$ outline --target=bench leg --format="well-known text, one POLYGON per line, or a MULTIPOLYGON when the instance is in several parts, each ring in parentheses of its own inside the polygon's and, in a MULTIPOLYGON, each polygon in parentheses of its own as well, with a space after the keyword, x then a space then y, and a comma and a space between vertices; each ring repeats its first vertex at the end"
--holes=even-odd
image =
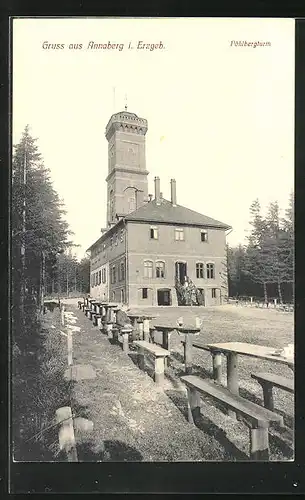
POLYGON ((156 357, 155 360, 155 383, 160 386, 161 385, 163 384, 164 380, 164 357, 156 357))
POLYGON ((124 333, 122 334, 123 342, 123 352, 128 353, 129 351, 129 335, 128 333, 124 333))
POLYGON ((266 408, 272 411, 274 410, 274 404, 273 397, 272 384, 270 384, 266 382, 261 384, 263 392, 264 404, 265 408, 266 408))
POLYGON ((144 349, 140 347, 138 351, 138 365, 140 369, 144 371, 145 367, 145 366, 144 349))
POLYGON ((196 390, 191 388, 187 388, 188 400, 188 422, 194 425, 196 421, 196 420, 200 415, 200 395, 196 390))
POLYGON ((221 353, 217 352, 212 352, 213 372, 213 378, 217 383, 221 383, 222 367, 222 360, 221 353))
POLYGON ((113 339, 112 326, 113 326, 112 324, 108 324, 106 328, 107 328, 107 335, 109 340, 112 339, 113 339))
POLYGON ((250 431, 250 459, 257 461, 269 461, 269 443, 268 428, 251 428, 250 431))

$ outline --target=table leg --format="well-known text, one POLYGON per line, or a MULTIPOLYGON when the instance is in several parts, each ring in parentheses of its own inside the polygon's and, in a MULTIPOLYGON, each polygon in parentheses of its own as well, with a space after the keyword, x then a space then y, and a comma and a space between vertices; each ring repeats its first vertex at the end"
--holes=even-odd
POLYGON ((222 360, 221 353, 216 351, 211 351, 212 358, 213 364, 213 378, 217 383, 221 383, 222 367, 222 360))
MULTIPOLYGON (((227 354, 227 386, 230 392, 237 395, 239 394, 238 377, 238 357, 237 353, 231 352, 227 354)), ((228 414, 233 418, 236 418, 236 414, 233 410, 228 410, 228 414)))
POLYGON ((144 319, 143 323, 143 327, 144 341, 150 342, 149 341, 149 335, 150 331, 149 326, 149 319, 144 319))
POLYGON ((138 328, 140 340, 144 340, 144 327, 143 322, 139 322, 138 324, 138 328))
POLYGON ((191 374, 192 372, 192 336, 191 334, 187 334, 186 336, 185 334, 185 373, 187 374, 191 374))

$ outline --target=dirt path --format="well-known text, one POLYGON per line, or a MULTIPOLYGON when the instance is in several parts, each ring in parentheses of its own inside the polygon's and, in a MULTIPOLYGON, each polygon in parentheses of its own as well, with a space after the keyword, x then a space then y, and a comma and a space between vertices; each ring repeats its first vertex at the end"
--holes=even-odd
POLYGON ((74 304, 67 304, 67 312, 74 313, 73 325, 81 329, 73 334, 73 364, 91 364, 97 375, 95 379, 76 381, 73 390, 73 409, 78 415, 92 420, 94 424, 94 431, 82 440, 78 437, 79 460, 92 461, 104 460, 123 461, 173 461, 226 460, 226 453, 223 446, 212 436, 189 424, 186 419, 186 400, 183 387, 176 381, 167 380, 163 389, 159 389, 148 374, 140 371, 131 356, 127 356, 118 345, 111 345, 107 338, 74 304))

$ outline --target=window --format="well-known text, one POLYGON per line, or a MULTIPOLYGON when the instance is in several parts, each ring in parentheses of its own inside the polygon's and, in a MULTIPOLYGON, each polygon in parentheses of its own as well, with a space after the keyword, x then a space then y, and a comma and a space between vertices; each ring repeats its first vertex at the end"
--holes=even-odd
POLYGON ((147 299, 148 297, 148 289, 146 288, 142 288, 142 299, 147 299))
POLYGON ((129 212, 131 212, 135 210, 136 208, 136 201, 135 196, 128 198, 129 208, 129 212))
POLYGON ((91 276, 91 285, 93 288, 95 283, 94 282, 95 275, 93 273, 91 276))
POLYGON ((112 294, 112 300, 115 301, 115 291, 113 291, 112 294))
POLYGON ((212 298, 216 298, 216 288, 212 288, 212 298))
POLYGON ((157 261, 156 264, 156 278, 164 278, 165 276, 165 263, 161 261, 157 261))
POLYGON ((121 289, 121 302, 124 303, 125 301, 125 296, 124 289, 121 289))
POLYGON ((102 270, 102 283, 106 283, 106 270, 104 267, 102 270))
POLYGON ((156 226, 151 226, 150 229, 150 239, 158 239, 158 227, 156 226))
POLYGON ((214 279, 215 277, 215 267, 213 263, 208 263, 206 267, 207 267, 207 278, 210 279, 214 279))
POLYGON ((121 262, 120 265, 120 280, 125 280, 125 266, 124 262, 121 262))
POLYGON ((116 283, 116 266, 114 265, 112 266, 111 279, 111 283, 116 283))
POLYGON ((101 269, 98 274, 98 285, 102 284, 101 283, 101 269))
POLYGON ((111 248, 113 245, 113 239, 111 236, 110 243, 111 248))
POLYGON ((95 278, 95 286, 97 286, 98 280, 98 273, 95 273, 94 280, 95 278))
POLYGON ((202 263, 196 263, 196 277, 199 279, 204 278, 204 264, 202 263))
POLYGON ((175 240, 178 241, 183 241, 184 239, 184 228, 175 228, 175 240))
POLYGON ((208 236, 207 231, 203 230, 201 230, 201 242, 207 242, 208 236))
POLYGON ((151 261, 144 261, 144 277, 148 278, 152 278, 153 276, 153 262, 151 261))

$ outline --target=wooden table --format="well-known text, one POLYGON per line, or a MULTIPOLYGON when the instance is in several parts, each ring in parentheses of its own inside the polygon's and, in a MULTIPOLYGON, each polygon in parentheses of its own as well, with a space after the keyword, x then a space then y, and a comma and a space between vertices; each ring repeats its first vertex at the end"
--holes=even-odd
POLYGON ((193 339, 195 335, 199 335, 200 331, 201 331, 199 327, 183 325, 184 326, 176 326, 175 330, 176 329, 180 335, 184 335, 185 337, 185 341, 184 345, 185 353, 184 357, 185 359, 185 373, 187 374, 191 374, 192 372, 192 347, 193 339))
POLYGON ((227 386, 230 391, 235 394, 239 394, 238 371, 238 355, 243 355, 267 360, 286 365, 293 369, 294 361, 292 358, 285 358, 281 356, 271 354, 277 350, 274 348, 252 344, 239 342, 229 342, 227 343, 206 344, 206 347, 210 350, 212 354, 225 354, 227 357, 227 386))
POLYGON ((170 351, 170 336, 175 330, 181 335, 185 335, 185 341, 184 345, 185 353, 184 360, 185 358, 185 370, 186 374, 192 374, 192 347, 193 339, 194 335, 197 335, 201 332, 199 327, 183 325, 180 326, 176 324, 172 325, 166 325, 154 324, 154 329, 162 332, 163 341, 162 342, 162 347, 165 349, 170 351))
POLYGON ((150 320, 155 318, 156 317, 149 314, 143 313, 134 313, 130 312, 130 313, 126 312, 131 321, 134 329, 139 332, 141 339, 142 340, 149 341, 149 322, 150 320))

